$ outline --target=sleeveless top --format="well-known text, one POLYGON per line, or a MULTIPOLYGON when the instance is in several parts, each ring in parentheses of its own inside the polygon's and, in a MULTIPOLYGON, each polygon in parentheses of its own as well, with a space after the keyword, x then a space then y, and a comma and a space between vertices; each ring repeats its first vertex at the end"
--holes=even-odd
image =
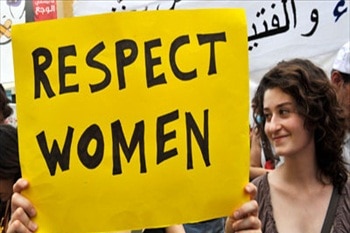
MULTIPOLYGON (((258 191, 256 198, 259 205, 259 217, 261 221, 263 233, 278 233, 278 232, 273 214, 273 207, 271 201, 270 188, 267 177, 267 174, 258 177, 251 182, 257 187, 258 191)), ((340 195, 332 229, 332 233, 350 233, 350 180, 349 178, 340 195)))

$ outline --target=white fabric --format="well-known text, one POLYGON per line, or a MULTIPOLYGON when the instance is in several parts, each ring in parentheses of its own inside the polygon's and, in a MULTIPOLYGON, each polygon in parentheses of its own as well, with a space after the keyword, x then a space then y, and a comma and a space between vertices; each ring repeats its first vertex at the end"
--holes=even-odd
POLYGON ((349 41, 345 44, 344 44, 337 54, 333 65, 333 69, 337 70, 343 73, 350 74, 350 53, 349 49, 350 43, 349 41))

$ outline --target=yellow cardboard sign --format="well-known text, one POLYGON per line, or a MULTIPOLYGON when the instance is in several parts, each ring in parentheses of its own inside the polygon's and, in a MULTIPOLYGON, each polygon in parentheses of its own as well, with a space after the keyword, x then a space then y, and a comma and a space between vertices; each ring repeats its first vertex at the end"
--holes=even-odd
POLYGON ((249 106, 248 77, 247 32, 245 11, 241 9, 212 9, 208 10, 188 10, 114 13, 17 25, 13 27, 13 41, 21 165, 23 176, 30 181, 31 187, 24 193, 34 204, 39 212, 35 220, 41 232, 61 233, 66 232, 104 232, 127 229, 137 229, 204 220, 228 215, 235 208, 248 198, 242 190, 248 179, 249 159, 248 110, 249 106))

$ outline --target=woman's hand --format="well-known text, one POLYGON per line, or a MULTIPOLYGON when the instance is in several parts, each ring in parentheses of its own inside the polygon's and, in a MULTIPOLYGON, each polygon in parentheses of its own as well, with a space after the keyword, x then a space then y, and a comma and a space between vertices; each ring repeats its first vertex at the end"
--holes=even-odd
MULTIPOLYGON (((234 211, 232 215, 227 218, 225 226, 225 233, 232 233, 236 232, 245 233, 261 233, 261 223, 258 217, 258 203, 254 200, 245 203, 238 209, 234 211)), ((251 183, 250 183, 245 187, 245 191, 250 195, 252 200, 254 198, 257 192, 257 188, 251 183)))
POLYGON ((6 233, 31 233, 36 231, 38 227, 31 219, 36 215, 36 210, 28 199, 21 195, 21 192, 29 187, 28 181, 22 178, 14 184, 13 189, 14 193, 12 197, 11 207, 12 213, 8 228, 6 233))

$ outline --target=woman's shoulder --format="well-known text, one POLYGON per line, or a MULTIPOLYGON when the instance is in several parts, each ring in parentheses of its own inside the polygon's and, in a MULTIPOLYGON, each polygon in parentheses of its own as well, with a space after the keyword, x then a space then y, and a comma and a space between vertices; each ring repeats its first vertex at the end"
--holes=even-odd
POLYGON ((260 176, 254 179, 252 182, 257 188, 257 192, 256 199, 261 206, 262 202, 267 202, 269 205, 270 199, 270 188, 268 180, 268 173, 265 174, 260 176))
POLYGON ((350 228, 349 215, 350 217, 350 180, 349 178, 343 190, 339 200, 334 223, 334 232, 347 232, 350 228))
POLYGON ((254 179, 252 182, 257 188, 257 192, 256 199, 259 205, 259 217, 261 221, 262 227, 263 232, 277 232, 274 218, 273 213, 273 209, 271 201, 270 190, 270 188, 268 180, 268 173, 265 174, 260 176, 254 179))
POLYGON ((268 186, 268 182, 267 177, 268 173, 264 174, 260 176, 259 176, 252 180, 252 182, 255 186, 259 188, 259 187, 264 186, 268 186))
POLYGON ((350 180, 349 177, 344 187, 341 195, 342 197, 347 203, 350 209, 350 180))
POLYGON ((347 192, 349 195, 350 189, 350 176, 349 178, 350 174, 349 172, 348 177, 348 179, 346 185, 345 184, 347 192))

